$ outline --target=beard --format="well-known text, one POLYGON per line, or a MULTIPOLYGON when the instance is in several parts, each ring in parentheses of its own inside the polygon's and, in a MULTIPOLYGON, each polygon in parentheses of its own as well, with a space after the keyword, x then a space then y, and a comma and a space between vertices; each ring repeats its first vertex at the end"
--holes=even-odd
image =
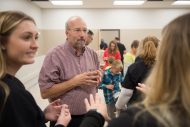
POLYGON ((80 39, 79 41, 78 39, 75 45, 75 49, 79 50, 84 48, 85 46, 85 40, 84 39, 80 39))

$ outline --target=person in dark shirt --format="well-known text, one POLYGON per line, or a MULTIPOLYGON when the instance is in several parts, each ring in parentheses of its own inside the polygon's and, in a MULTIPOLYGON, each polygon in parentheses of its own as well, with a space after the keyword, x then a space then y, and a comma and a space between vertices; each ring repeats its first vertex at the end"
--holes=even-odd
POLYGON ((159 40, 154 36, 148 36, 144 38, 142 42, 143 44, 143 48, 139 56, 136 58, 135 63, 134 63, 129 66, 123 82, 122 83, 122 90, 120 95, 116 103, 116 107, 119 111, 121 109, 125 110, 126 108, 125 104, 129 105, 139 101, 140 99, 141 101, 141 96, 140 92, 136 89, 136 86, 138 86, 138 83, 143 83, 143 82, 146 78, 155 62, 156 58, 156 48, 157 50, 159 40))
MULTIPOLYGON (((134 105, 130 107, 121 115, 117 118, 113 120, 109 123, 108 127, 190 127, 190 98, 189 100, 190 92, 190 82, 189 78, 190 72, 190 25, 190 12, 175 19, 165 26, 162 32, 163 37, 160 44, 159 51, 156 62, 145 84, 149 86, 145 99, 139 104, 134 105)), ((85 100, 86 105, 86 109, 89 110, 82 123, 80 127, 102 127, 104 120, 106 117, 106 111, 105 104, 98 98, 88 100, 85 100)))
MULTIPOLYGON (((120 38, 119 37, 115 37, 115 42, 116 40, 117 44, 121 57, 122 64, 124 65, 124 56, 122 55, 126 54, 126 49, 125 45, 120 42, 120 38)), ((124 75, 123 70, 123 68, 121 72, 122 76, 124 75)))
POLYGON ((67 105, 60 105, 60 100, 56 100, 50 104, 45 108, 44 112, 39 108, 31 94, 27 91, 21 81, 15 77, 16 72, 22 67, 22 65, 34 63, 34 56, 37 51, 38 47, 37 40, 39 35, 36 26, 34 19, 27 15, 21 12, 13 11, 2 11, 0 14, 0 74, 0 127, 45 127, 46 121, 57 121, 56 125, 55 127, 66 127, 71 119, 71 116, 67 105))
POLYGON ((101 49, 105 50, 106 48, 107 50, 108 46, 106 42, 105 43, 104 39, 101 39, 100 48, 101 49))
POLYGON ((123 55, 126 53, 126 49, 125 45, 120 42, 120 38, 119 37, 115 37, 115 39, 117 43, 118 48, 121 56, 121 60, 123 64, 123 59, 124 59, 123 55))

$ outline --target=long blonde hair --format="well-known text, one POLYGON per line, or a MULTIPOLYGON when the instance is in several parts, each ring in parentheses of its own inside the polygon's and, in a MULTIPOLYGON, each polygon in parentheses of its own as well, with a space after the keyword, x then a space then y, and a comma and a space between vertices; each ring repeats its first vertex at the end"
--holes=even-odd
POLYGON ((179 127, 183 126, 188 127, 190 126, 190 72, 190 13, 185 15, 184 15, 177 18, 168 24, 163 30, 163 36, 159 50, 158 58, 156 64, 146 82, 147 85, 150 85, 150 90, 146 97, 144 101, 145 107, 164 127, 179 127))
POLYGON ((32 21, 35 25, 35 23, 34 19, 27 15, 21 12, 15 11, 2 11, 4 12, 0 12, 0 89, 3 94, 3 98, 0 101, 0 111, 2 111, 9 94, 10 91, 8 85, 4 82, 2 80, 6 73, 6 63, 5 58, 6 50, 4 46, 8 41, 10 36, 12 33, 20 23, 26 20, 32 21))
POLYGON ((2 96, 0 98, 1 98, 0 101, 0 116, 1 114, 7 99, 10 92, 9 87, 6 85, 8 84, 6 84, 2 81, 0 79, 0 92, 2 92, 2 96))
POLYGON ((118 51, 119 51, 117 44, 118 43, 114 40, 110 41, 108 48, 108 53, 111 54, 116 54, 117 52, 118 51), (111 50, 111 44, 114 44, 115 45, 115 49, 113 50, 111 50))
POLYGON ((151 66, 155 63, 156 55, 156 48, 157 50, 159 40, 154 36, 148 36, 144 38, 142 42, 143 44, 143 48, 140 54, 140 57, 142 57, 145 64, 149 66, 151 66))
POLYGON ((0 77, 1 79, 4 75, 6 71, 6 63, 4 57, 6 50, 5 50, 3 45, 8 42, 9 37, 11 34, 20 23, 26 20, 32 21, 35 25, 35 23, 34 19, 27 15, 21 12, 15 11, 2 11, 4 12, 0 12, 0 77))

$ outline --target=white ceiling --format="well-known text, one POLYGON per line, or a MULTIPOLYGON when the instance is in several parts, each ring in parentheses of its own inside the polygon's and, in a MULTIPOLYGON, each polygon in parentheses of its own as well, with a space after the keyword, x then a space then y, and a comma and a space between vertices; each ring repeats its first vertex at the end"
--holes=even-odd
POLYGON ((185 8, 183 9, 188 8, 190 9, 190 5, 182 5, 184 6, 170 5, 175 1, 173 0, 154 1, 146 1, 143 5, 133 6, 114 6, 113 3, 114 0, 83 0, 83 5, 81 6, 56 6, 51 4, 50 0, 48 1, 37 1, 39 0, 34 1, 30 0, 31 1, 35 4, 41 8, 87 8, 85 9, 90 8, 103 8, 101 9, 110 8, 185 8))

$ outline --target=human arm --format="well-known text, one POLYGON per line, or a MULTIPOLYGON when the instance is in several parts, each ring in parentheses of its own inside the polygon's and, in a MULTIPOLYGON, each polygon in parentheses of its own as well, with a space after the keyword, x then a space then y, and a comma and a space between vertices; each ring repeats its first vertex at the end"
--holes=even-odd
POLYGON ((97 79, 98 83, 97 86, 99 86, 102 81, 102 75, 103 77, 102 72, 101 70, 96 70, 96 71, 98 74, 98 78, 97 79))
POLYGON ((91 110, 87 112, 81 124, 80 123, 80 127, 103 127, 105 120, 103 116, 95 110, 91 110))
POLYGON ((44 110, 44 116, 46 121, 56 121, 61 111, 62 106, 61 105, 61 101, 62 100, 58 99, 54 101, 47 106, 44 110))
POLYGON ((88 111, 86 115, 85 116, 85 117, 80 126, 81 127, 103 127, 105 119, 107 120, 111 119, 108 117, 106 105, 101 99, 98 95, 97 93, 95 98, 94 99, 92 95, 90 95, 90 99, 89 100, 85 99, 84 101, 85 101, 86 110, 88 111))
POLYGON ((57 97, 74 88, 78 86, 85 85, 96 85, 101 81, 97 80, 93 80, 96 79, 100 79, 100 75, 98 71, 97 73, 97 69, 96 71, 86 72, 75 76, 71 79, 67 81, 65 81, 61 83, 55 84, 51 87, 46 89, 41 90, 41 92, 42 98, 46 99, 47 98, 53 98, 57 97))
POLYGON ((68 105, 62 105, 61 113, 60 114, 57 120, 55 127, 66 127, 69 123, 71 119, 71 115, 69 110, 68 105))
POLYGON ((135 88, 145 94, 147 94, 150 88, 144 84, 138 83, 138 86, 135 88))
POLYGON ((97 92, 95 97, 94 98, 92 94, 90 94, 90 98, 89 101, 86 97, 84 101, 85 101, 86 110, 88 111, 96 109, 98 112, 99 113, 106 119, 104 120, 110 120, 110 119, 107 113, 107 109, 106 105, 103 100, 102 100, 98 94, 97 92))
POLYGON ((97 74, 96 70, 98 70, 98 59, 97 55, 93 50, 92 53, 92 60, 90 61, 95 62, 92 67, 88 68, 85 67, 84 70, 79 71, 75 71, 78 70, 75 65, 76 64, 69 64, 69 62, 64 63, 66 62, 63 61, 67 60, 67 61, 71 59, 71 61, 76 62, 76 61, 71 58, 64 57, 66 54, 63 53, 63 59, 58 54, 57 50, 54 49, 46 55, 45 59, 40 72, 39 79, 39 84, 42 98, 46 99, 47 98, 53 100, 56 98, 57 98, 64 94, 70 90, 79 86, 86 85, 96 85, 99 83, 98 82, 93 80, 100 76, 98 75, 97 74), (81 81, 84 82, 88 82, 82 84, 81 81), (89 70, 92 69, 93 71, 89 70))
POLYGON ((54 127, 66 127, 71 119, 71 117, 68 107, 68 105, 64 104, 62 106, 59 98, 58 100, 56 100, 48 105, 45 109, 44 112, 44 114, 46 121, 57 121, 56 124, 56 126, 54 127))
POLYGON ((106 89, 113 90, 114 89, 114 85, 110 84, 106 85, 108 84, 101 83, 99 87, 99 89, 106 89))
POLYGON ((104 87, 110 90, 114 90, 114 85, 113 84, 104 85, 106 86, 104 87))

